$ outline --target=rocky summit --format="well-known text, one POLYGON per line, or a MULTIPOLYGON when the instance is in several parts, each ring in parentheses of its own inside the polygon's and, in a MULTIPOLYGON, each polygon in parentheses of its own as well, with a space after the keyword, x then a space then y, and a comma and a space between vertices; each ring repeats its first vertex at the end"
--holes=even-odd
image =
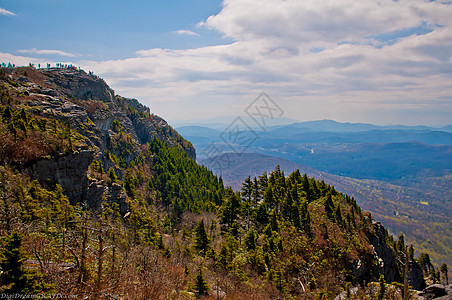
MULTIPOLYGON (((59 183, 72 203, 87 202, 90 207, 99 207, 103 196, 115 197, 115 201, 119 203, 123 214, 127 211, 124 192, 114 186, 106 187, 98 179, 87 176, 88 168, 94 160, 100 161, 105 169, 113 168, 119 178, 124 176, 113 160, 120 158, 119 164, 128 164, 140 155, 142 145, 156 138, 178 148, 195 161, 196 155, 194 147, 179 135, 164 119, 152 113, 149 108, 141 104, 137 100, 116 95, 103 79, 89 72, 70 67, 38 69, 30 68, 3 68, 1 76, 1 88, 2 102, 17 111, 23 111, 24 116, 43 124, 45 131, 54 131, 55 136, 63 126, 71 134, 67 141, 70 145, 64 146, 64 140, 57 144, 57 149, 52 149, 38 154, 29 152, 27 142, 31 137, 14 138, 20 142, 14 144, 18 153, 11 153, 12 149, 5 146, 8 145, 7 137, 3 136, 2 160, 16 166, 44 185, 59 183)), ((50 141, 39 141, 44 144, 50 141)))

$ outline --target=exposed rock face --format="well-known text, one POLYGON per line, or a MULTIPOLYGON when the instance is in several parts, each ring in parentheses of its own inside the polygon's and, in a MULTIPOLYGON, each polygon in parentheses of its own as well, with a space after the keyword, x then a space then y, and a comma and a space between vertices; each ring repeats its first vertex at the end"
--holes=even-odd
POLYGON ((410 261, 408 281, 410 286, 415 290, 421 290, 425 288, 426 284, 424 279, 422 270, 419 264, 415 261, 410 261))
MULTIPOLYGON (((370 243, 373 245, 377 258, 380 262, 379 269, 380 274, 383 274, 386 282, 403 282, 403 274, 401 274, 397 266, 396 257, 393 250, 388 246, 385 239, 386 235, 385 228, 378 222, 374 222, 373 225, 375 233, 370 239, 370 243)), ((408 280, 410 285, 416 290, 421 290, 426 287, 421 267, 416 261, 410 262, 408 280)))
POLYGON ((180 136, 165 120, 157 116, 153 116, 152 121, 150 122, 142 118, 134 118, 132 119, 134 127, 141 143, 145 143, 150 142, 153 138, 164 139, 166 138, 170 144, 170 145, 175 146, 179 145, 187 154, 191 159, 196 160, 196 153, 194 148, 189 144, 185 142, 181 143, 180 136))
POLYGON ((123 217, 129 210, 129 206, 127 201, 127 197, 124 191, 122 186, 116 183, 106 186, 104 181, 93 180, 89 185, 87 192, 86 202, 89 209, 96 211, 100 209, 101 202, 98 200, 104 198, 111 203, 117 203, 121 214, 123 217))
POLYGON ((452 299, 452 285, 449 285, 446 287, 442 285, 438 284, 434 284, 429 286, 417 295, 421 297, 421 299, 433 299, 444 300, 448 300, 452 299))
POLYGON ((352 297, 358 297, 359 291, 358 287, 355 287, 350 289, 349 295, 347 295, 347 291, 344 291, 342 292, 333 299, 335 300, 347 300, 351 298, 352 297))
POLYGON ((126 200, 127 198, 121 185, 117 184, 118 183, 113 183, 112 185, 107 187, 106 190, 106 194, 108 200, 109 198, 111 202, 115 202, 119 205, 119 209, 122 215, 124 215, 129 211, 129 207, 127 202, 126 200))
MULTIPOLYGON (((56 89, 42 88, 38 87, 35 91, 42 95, 46 95, 51 102, 51 104, 44 108, 54 113, 60 118, 70 118, 72 123, 75 118, 85 123, 88 117, 92 120, 98 130, 105 136, 109 136, 109 131, 114 120, 119 121, 123 127, 124 133, 131 135, 134 140, 139 144, 143 144, 148 142, 155 138, 168 142, 170 145, 179 147, 186 152, 189 157, 195 160, 196 156, 195 150, 191 144, 187 142, 163 119, 155 115, 150 115, 150 109, 140 103, 135 99, 126 98, 114 95, 114 91, 100 78, 96 76, 80 70, 54 68, 41 71, 49 77, 47 83, 54 86, 56 89), (84 108, 71 102, 62 101, 56 98, 59 94, 64 94, 72 99, 81 100, 97 100, 104 103, 104 107, 101 106, 84 108), (126 111, 131 109, 136 111, 131 113, 126 111)), ((98 136, 102 140, 108 143, 108 139, 98 136)), ((97 145, 104 150, 107 145, 97 145)), ((78 124, 71 124, 75 126, 78 124)))
POLYGON ((94 151, 86 150, 63 156, 59 156, 52 158, 39 160, 26 167, 25 172, 29 174, 31 178, 37 179, 44 187, 50 183, 57 183, 61 185, 65 193, 73 204, 83 201, 86 188, 88 186, 87 171, 89 166, 92 162, 94 157, 94 151))
POLYGON ((62 88, 68 96, 83 100, 92 99, 99 100, 105 102, 114 102, 115 97, 114 92, 105 82, 104 80, 92 74, 88 74, 82 70, 68 69, 53 68, 43 71, 43 73, 49 76, 48 82, 53 83, 62 88))
POLYGON ((386 282, 395 282, 393 281, 402 282, 402 277, 397 268, 396 263, 396 259, 395 255, 393 251, 387 244, 385 238, 386 237, 385 228, 378 222, 374 222, 373 224, 375 232, 375 235, 370 238, 370 242, 373 246, 376 254, 381 261, 380 266, 380 273, 384 275, 386 282))
MULTIPOLYGON (((99 209, 103 197, 118 204, 123 215, 128 211, 127 197, 121 185, 115 184, 107 186, 105 182, 89 179, 87 175, 88 169, 94 159, 101 161, 106 172, 111 166, 115 168, 117 177, 122 180, 122 175, 111 158, 106 157, 107 151, 121 158, 124 163, 131 163, 141 152, 141 145, 150 142, 153 138, 157 138, 186 152, 189 157, 195 160, 196 156, 193 146, 185 140, 163 119, 150 113, 150 109, 141 104, 137 100, 117 96, 104 80, 92 74, 72 68, 51 68, 36 70, 28 70, 29 78, 21 77, 17 78, 21 83, 9 88, 27 96, 23 103, 29 113, 51 120, 55 119, 65 124, 70 124, 70 131, 80 133, 78 142, 84 144, 69 154, 62 154, 21 164, 28 174, 45 186, 49 184, 60 184, 69 198, 71 203, 86 202, 91 209, 99 209), (115 121, 120 128, 112 128, 115 121)), ((13 78, 10 74, 9 79, 13 78)))

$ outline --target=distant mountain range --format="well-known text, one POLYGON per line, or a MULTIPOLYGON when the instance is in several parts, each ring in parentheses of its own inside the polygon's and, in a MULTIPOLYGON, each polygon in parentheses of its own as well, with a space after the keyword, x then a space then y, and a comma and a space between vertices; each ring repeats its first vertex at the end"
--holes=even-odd
MULTIPOLYGON (((303 128, 310 129, 314 131, 347 132, 354 132, 374 130, 424 130, 452 132, 452 125, 442 126, 408 125, 377 125, 366 123, 360 123, 340 122, 329 119, 300 122, 294 119, 281 117, 266 122, 266 131, 269 131, 280 128, 303 128)), ((171 122, 176 128, 205 127, 222 131, 229 126, 230 123, 233 122, 236 117, 222 117, 197 121, 184 121, 176 120, 171 122)), ((259 128, 245 116, 241 116, 248 124, 253 129, 259 128)))
MULTIPOLYGON (((334 174, 363 179, 371 179, 391 181, 408 177, 413 178, 419 176, 440 176, 451 173, 452 167, 452 133, 424 126, 378 126, 370 124, 342 123, 329 120, 298 123, 284 126, 273 126, 264 131, 242 131, 240 135, 256 137, 251 144, 230 143, 227 139, 222 138, 226 132, 203 126, 186 126, 177 128, 178 132, 191 141, 196 148, 200 158, 211 154, 204 151, 214 143, 216 147, 224 152, 234 151, 238 153, 259 153, 287 159, 319 170, 334 174)), ((446 131, 450 127, 444 127, 446 131)))

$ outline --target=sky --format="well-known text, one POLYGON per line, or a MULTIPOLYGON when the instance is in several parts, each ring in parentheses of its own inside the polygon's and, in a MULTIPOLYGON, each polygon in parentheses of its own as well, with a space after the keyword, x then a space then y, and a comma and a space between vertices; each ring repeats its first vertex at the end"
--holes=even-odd
POLYGON ((70 63, 101 76, 120 95, 137 99, 156 113, 169 121, 214 119, 219 117, 244 115, 247 107, 264 91, 281 109, 283 117, 303 121, 322 119, 332 119, 344 122, 364 122, 377 124, 436 125, 452 125, 452 1, 402 0, 223 0, 174 0, 162 1, 128 0, 63 1, 59 0, 0 0, 0 62, 10 62, 19 65, 54 63, 70 63))

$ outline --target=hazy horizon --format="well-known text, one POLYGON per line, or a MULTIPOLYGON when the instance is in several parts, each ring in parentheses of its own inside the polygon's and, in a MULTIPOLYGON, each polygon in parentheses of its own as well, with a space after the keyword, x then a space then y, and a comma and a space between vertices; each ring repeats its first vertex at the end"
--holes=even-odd
MULTIPOLYGON (((288 125, 296 123, 312 122, 325 121, 332 121, 340 123, 361 124, 367 124, 379 126, 383 127, 390 126, 398 126, 398 125, 411 127, 420 126, 424 126, 434 128, 440 128, 452 125, 452 122, 443 124, 422 124, 414 122, 412 124, 396 123, 385 123, 359 122, 353 122, 345 120, 323 119, 309 119, 301 120, 289 118, 281 122, 276 122, 279 124, 271 124, 268 126, 279 125, 288 125)), ((200 119, 196 118, 186 119, 166 119, 169 124, 174 123, 183 125, 176 125, 176 127, 195 125, 206 125, 213 124, 226 125, 228 124, 238 117, 243 118, 247 118, 246 115, 234 115, 229 116, 220 116, 216 118, 212 118, 200 119)))

